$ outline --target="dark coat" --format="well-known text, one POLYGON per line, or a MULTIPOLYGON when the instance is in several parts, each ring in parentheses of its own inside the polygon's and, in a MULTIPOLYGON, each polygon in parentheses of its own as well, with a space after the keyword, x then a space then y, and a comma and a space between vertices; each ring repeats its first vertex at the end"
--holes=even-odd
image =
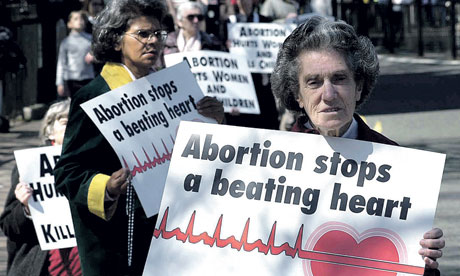
POLYGON ((22 276, 41 276, 48 275, 48 251, 42 251, 39 244, 35 231, 32 220, 26 217, 23 206, 20 201, 16 199, 14 192, 19 181, 19 175, 16 165, 12 171, 11 180, 11 187, 7 196, 4 210, 0 217, 0 226, 3 232, 7 237, 7 248, 8 254, 7 275, 22 276))
POLYGON ((147 256, 156 220, 156 216, 147 219, 136 195, 135 198, 135 208, 133 252, 133 263, 130 269, 127 265, 127 231, 128 219, 125 208, 127 198, 122 194, 118 200, 116 210, 112 218, 107 221, 90 212, 88 208, 88 189, 92 179, 96 174, 101 173, 109 176, 122 167, 115 152, 110 145, 79 105, 111 90, 101 74, 78 92, 72 100, 62 153, 60 159, 55 168, 56 188, 69 199, 83 274, 87 276, 92 275, 98 276, 105 275, 141 275, 147 256))
MULTIPOLYGON (((373 130, 362 120, 358 114, 355 114, 354 117, 358 124, 358 135, 357 140, 380 143, 390 145, 399 145, 393 141, 381 134, 373 130)), ((302 132, 311 133, 311 130, 306 128, 304 125, 307 120, 307 116, 300 116, 291 130, 291 131, 298 132, 302 132)), ((435 269, 430 269, 426 268, 423 276, 439 276, 440 274, 439 270, 435 269)))

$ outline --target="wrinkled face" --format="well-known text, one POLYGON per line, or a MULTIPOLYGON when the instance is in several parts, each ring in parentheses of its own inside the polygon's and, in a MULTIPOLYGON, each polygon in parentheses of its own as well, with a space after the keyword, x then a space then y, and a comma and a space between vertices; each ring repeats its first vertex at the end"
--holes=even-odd
POLYGON ((62 118, 58 118, 54 121, 51 135, 49 137, 50 140, 54 141, 54 145, 62 145, 63 143, 64 136, 66 127, 67 126, 68 118, 66 117, 60 117, 62 118))
POLYGON ((137 78, 142 77, 148 74, 150 69, 159 57, 164 47, 164 43, 154 35, 148 38, 144 37, 145 33, 149 34, 159 30, 161 30, 161 24, 156 18, 143 16, 133 19, 129 28, 122 37, 121 41, 114 49, 121 52, 121 62, 126 65, 137 78))
POLYGON ((182 19, 178 21, 178 23, 179 27, 183 29, 183 31, 192 36, 197 35, 195 34, 199 31, 201 22, 203 21, 204 17, 200 9, 196 8, 194 8, 183 12, 182 17, 182 19))
POLYGON ((81 13, 75 12, 71 14, 71 15, 67 25, 68 29, 73 30, 79 31, 79 32, 84 30, 85 28, 85 21, 81 13))
POLYGON ((347 65, 343 56, 339 53, 333 50, 320 50, 318 51, 309 51, 302 53, 299 57, 300 64, 299 81, 299 94, 297 99, 299 106, 305 110, 310 120, 310 122, 322 135, 335 136, 341 136, 348 128, 352 121, 352 117, 356 107, 356 102, 360 99, 361 95, 362 85, 355 82, 354 75, 347 65))

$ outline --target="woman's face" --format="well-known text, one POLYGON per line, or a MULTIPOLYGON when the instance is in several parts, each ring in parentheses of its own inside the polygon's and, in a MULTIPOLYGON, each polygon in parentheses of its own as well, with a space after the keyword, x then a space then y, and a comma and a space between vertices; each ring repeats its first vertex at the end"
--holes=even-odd
POLYGON ((67 117, 60 117, 62 118, 58 118, 54 121, 51 135, 49 137, 50 140, 54 141, 54 145, 62 145, 63 143, 65 131, 67 125, 68 119, 67 117))
POLYGON ((164 46, 164 43, 155 36, 153 32, 161 30, 161 23, 155 18, 151 17, 141 16, 133 20, 128 30, 124 34, 120 43, 114 49, 121 52, 121 60, 123 64, 127 66, 134 75, 138 78, 142 77, 148 74, 151 68, 160 56, 164 46), (141 36, 149 33, 153 36, 149 39, 141 36))
POLYGON ((183 31, 192 36, 195 36, 198 31, 199 31, 201 22, 203 21, 204 17, 202 14, 200 9, 196 8, 191 9, 183 12, 182 17, 182 18, 178 23, 179 27, 183 29, 183 31))
POLYGON ((299 106, 305 110, 309 118, 310 122, 322 135, 333 136, 341 136, 348 128, 352 121, 352 117, 356 107, 356 102, 360 99, 361 95, 362 85, 355 82, 354 75, 347 65, 343 56, 334 50, 321 50, 317 51, 309 51, 302 53, 299 57, 300 62, 299 83, 299 94, 297 99, 299 106))

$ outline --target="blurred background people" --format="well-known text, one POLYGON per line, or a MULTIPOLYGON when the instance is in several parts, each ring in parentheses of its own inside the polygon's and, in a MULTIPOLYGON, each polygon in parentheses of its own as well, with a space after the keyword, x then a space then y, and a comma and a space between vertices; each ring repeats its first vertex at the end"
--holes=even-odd
MULTIPOLYGON (((7 196, 3 212, 0 217, 0 226, 3 232, 7 237, 7 250, 8 254, 7 269, 7 275, 16 276, 58 276, 78 276, 82 275, 77 247, 42 251, 39 244, 30 214, 28 205, 28 201, 32 194, 32 189, 27 183, 20 180, 20 177, 16 165, 11 173, 11 187, 7 196)), ((69 112, 70 100, 65 100, 51 105, 42 121, 42 126, 40 132, 40 136, 44 145, 62 145, 69 112)))
POLYGON ((56 74, 56 83, 58 96, 62 98, 65 97, 71 97, 82 87, 90 82, 94 77, 94 69, 92 64, 93 58, 90 53, 91 41, 91 35, 85 32, 86 20, 86 16, 84 12, 80 11, 74 11, 70 13, 67 25, 70 34, 60 43, 56 74))
POLYGON ((92 34, 92 28, 95 22, 96 18, 97 15, 102 11, 105 6, 104 0, 83 0, 82 10, 86 13, 88 21, 85 27, 85 32, 92 34))
POLYGON ((177 8, 176 15, 178 30, 172 33, 169 33, 165 45, 164 54, 192 51, 206 50, 225 51, 226 49, 222 42, 215 35, 206 33, 204 30, 205 29, 204 22, 205 17, 204 6, 199 2, 186 2, 181 4, 177 8))
POLYGON ((281 23, 288 19, 294 18, 302 14, 311 12, 310 3, 308 0, 296 1, 298 0, 265 0, 262 5, 260 10, 260 14, 265 15, 263 16, 269 17, 275 22, 281 23))
MULTIPOLYGON (((251 73, 260 109, 261 114, 242 114, 235 108, 227 117, 227 124, 232 125, 258 128, 273 129, 279 129, 278 112, 274 96, 271 91, 270 84, 270 74, 251 73)), ((255 0, 237 0, 237 7, 235 16, 230 17, 228 21, 232 23, 241 23, 245 22, 250 23, 268 23, 272 21, 271 19, 259 14, 256 9, 255 0)), ((225 32, 226 41, 227 39, 227 32, 225 32)))

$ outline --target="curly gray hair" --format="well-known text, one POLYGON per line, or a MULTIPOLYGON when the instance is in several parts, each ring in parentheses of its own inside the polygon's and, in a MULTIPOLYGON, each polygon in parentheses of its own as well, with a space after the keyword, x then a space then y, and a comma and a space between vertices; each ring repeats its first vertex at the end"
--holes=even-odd
POLYGON ((374 88, 379 74, 379 64, 376 52, 374 47, 369 39, 365 37, 357 35, 353 27, 342 21, 334 22, 320 16, 314 16, 298 27, 287 37, 280 49, 274 70, 271 77, 271 85, 273 93, 279 100, 281 105, 292 111, 299 112, 303 112, 297 101, 299 94, 299 81, 298 76, 300 69, 300 63, 298 57, 303 53, 307 51, 328 50, 335 50, 343 55, 349 68, 354 74, 354 78, 357 83, 362 82, 363 87, 360 100, 355 103, 357 108, 364 102, 365 102, 374 88))
POLYGON ((156 18, 161 24, 167 12, 167 8, 163 0, 111 0, 104 9, 97 17, 96 22, 93 28, 93 34, 92 51, 94 56, 98 62, 120 62, 121 58, 120 52, 116 51, 115 48, 121 40, 122 36, 127 29, 129 29, 132 20, 141 16, 147 16, 156 18))

